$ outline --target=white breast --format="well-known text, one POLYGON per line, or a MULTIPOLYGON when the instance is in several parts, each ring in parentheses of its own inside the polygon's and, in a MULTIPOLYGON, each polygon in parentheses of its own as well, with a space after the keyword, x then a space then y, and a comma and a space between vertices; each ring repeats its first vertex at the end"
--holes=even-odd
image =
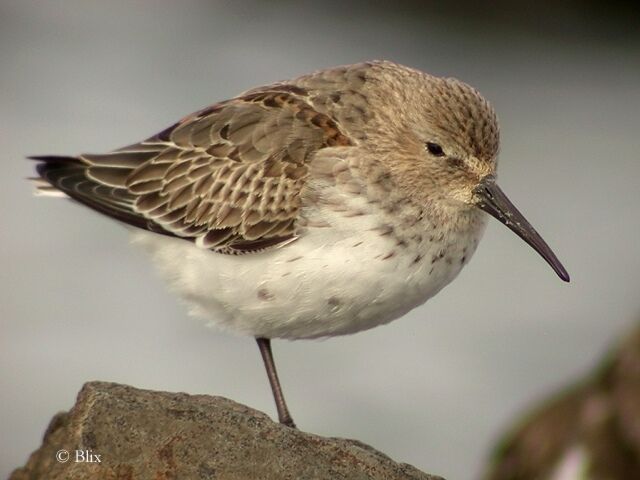
POLYGON ((143 245, 151 254, 154 262, 173 288, 190 307, 190 313, 205 319, 211 324, 242 334, 272 338, 311 338, 349 334, 389 322, 424 302, 451 281, 470 257, 482 233, 482 226, 436 241, 428 241, 429 234, 419 246, 398 245, 398 240, 380 230, 380 218, 370 205, 366 214, 350 217, 340 213, 324 210, 315 212, 315 222, 311 222, 299 239, 280 248, 262 253, 232 256, 201 249, 190 242, 140 230, 133 232, 134 242, 143 245))

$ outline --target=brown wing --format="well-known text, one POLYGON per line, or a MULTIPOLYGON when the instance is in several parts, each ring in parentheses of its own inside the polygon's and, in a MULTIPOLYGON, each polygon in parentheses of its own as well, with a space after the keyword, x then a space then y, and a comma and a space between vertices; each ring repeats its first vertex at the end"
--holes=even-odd
POLYGON ((78 158, 40 157, 39 174, 47 181, 73 198, 95 209, 136 226, 161 233, 192 239, 200 246, 225 253, 244 253, 262 250, 295 239, 295 226, 300 207, 300 193, 307 175, 309 160, 317 150, 325 147, 350 145, 350 141, 330 117, 313 109, 304 99, 304 89, 287 85, 277 85, 220 103, 189 116, 162 132, 140 143, 103 155, 82 155, 78 158))

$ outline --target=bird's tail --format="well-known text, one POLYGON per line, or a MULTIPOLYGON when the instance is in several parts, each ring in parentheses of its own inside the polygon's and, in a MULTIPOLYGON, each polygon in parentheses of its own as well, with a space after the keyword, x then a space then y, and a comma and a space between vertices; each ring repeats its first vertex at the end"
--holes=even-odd
POLYGON ((29 178, 32 184, 35 188, 34 195, 40 196, 66 198, 68 196, 58 183, 63 177, 72 174, 76 175, 83 172, 86 166, 79 158, 66 156, 30 156, 29 159, 39 162, 36 167, 36 171, 39 176, 29 178))
MULTIPOLYGON (((36 170, 39 176, 32 179, 36 189, 36 195, 47 196, 68 197, 110 217, 144 229, 165 233, 164 229, 135 210, 136 196, 126 188, 126 178, 141 162, 141 155, 137 152, 115 152, 102 155, 83 155, 78 157, 62 156, 34 156, 29 158, 38 162, 36 170)), ((142 152, 146 158, 154 152, 142 152)))

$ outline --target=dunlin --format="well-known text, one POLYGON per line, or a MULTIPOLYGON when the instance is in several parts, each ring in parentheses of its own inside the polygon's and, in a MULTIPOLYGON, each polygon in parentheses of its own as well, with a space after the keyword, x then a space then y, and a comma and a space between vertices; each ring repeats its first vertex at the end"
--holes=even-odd
POLYGON ((456 277, 475 251, 490 213, 533 247, 566 282, 570 276, 545 242, 495 183, 500 134, 494 110, 476 90, 457 79, 436 77, 390 62, 378 61, 327 69, 291 80, 260 87, 196 112, 146 140, 105 154, 85 154, 74 157, 37 156, 40 194, 64 195, 131 226, 134 241, 149 250, 156 265, 193 312, 220 327, 257 338, 275 400, 280 422, 293 426, 274 366, 270 342, 271 338, 306 339, 349 334, 390 322, 429 299, 456 277))

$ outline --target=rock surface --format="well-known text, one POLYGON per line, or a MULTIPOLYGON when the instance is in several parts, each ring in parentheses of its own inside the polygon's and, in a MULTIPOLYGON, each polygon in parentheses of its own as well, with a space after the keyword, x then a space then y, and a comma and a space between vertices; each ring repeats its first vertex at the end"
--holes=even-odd
POLYGON ((367 445, 351 440, 321 437, 285 427, 273 422, 267 415, 221 397, 149 391, 112 383, 90 382, 83 387, 71 412, 57 414, 52 420, 45 434, 43 445, 32 454, 25 466, 14 471, 9 480, 150 479, 158 480, 181 479, 251 480, 286 479, 329 479, 333 480, 396 479, 435 480, 439 478, 422 473, 410 465, 398 463, 367 445))
POLYGON ((623 480, 640 479, 640 324, 594 371, 589 377, 576 386, 552 399, 531 415, 508 436, 494 454, 495 459, 485 477, 486 480, 623 480))

